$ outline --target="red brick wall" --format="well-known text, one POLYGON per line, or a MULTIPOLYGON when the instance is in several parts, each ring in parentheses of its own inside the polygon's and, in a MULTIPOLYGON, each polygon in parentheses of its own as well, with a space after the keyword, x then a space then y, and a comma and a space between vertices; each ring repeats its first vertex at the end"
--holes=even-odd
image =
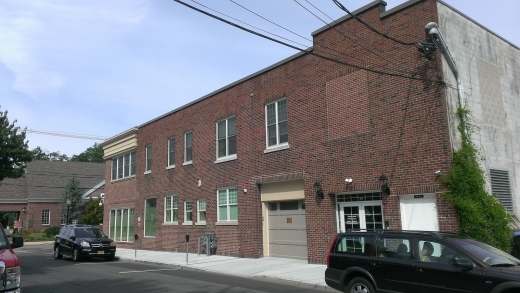
MULTIPOLYGON (((196 249, 196 238, 206 233, 215 233, 219 240, 217 253, 249 257, 262 257, 262 218, 259 186, 255 184, 257 178, 300 172, 304 174, 309 262, 323 263, 330 242, 337 231, 334 198, 327 195, 318 201, 313 190, 314 181, 320 181, 326 193, 346 190, 344 178, 353 178, 353 189, 361 190, 377 189, 378 178, 383 173, 388 177, 393 195, 383 200, 385 219, 390 221, 390 228, 400 229, 399 194, 407 190, 430 190, 435 184, 434 171, 449 169, 451 154, 444 91, 443 87, 424 80, 415 80, 360 70, 356 66, 429 80, 442 79, 439 57, 428 61, 412 46, 404 46, 378 36, 354 20, 349 20, 315 36, 314 52, 357 65, 348 66, 306 55, 275 68, 177 112, 141 127, 138 134, 137 165, 136 180, 107 184, 106 190, 116 205, 126 205, 136 198, 136 215, 143 217, 144 198, 157 197, 157 238, 142 240, 142 248, 185 251, 185 233, 191 234, 190 250, 196 249), (283 97, 287 98, 290 149, 265 154, 265 104, 283 97), (236 114, 237 130, 237 160, 216 164, 215 122, 236 114), (239 226, 216 226, 217 188, 234 185, 238 190, 239 226), (182 226, 184 200, 192 200, 194 205, 199 198, 206 198, 207 226, 182 226), (164 196, 177 193, 179 200, 179 226, 162 226, 164 196), (193 131, 193 164, 183 167, 184 135, 188 131, 193 131), (167 169, 168 137, 176 137, 175 169, 167 169), (152 173, 145 175, 145 146, 151 144, 153 149, 152 173), (248 193, 241 191, 244 184, 248 185, 248 193)), ((424 24, 437 20, 434 0, 423 1, 382 19, 377 7, 358 15, 382 32, 408 42, 424 41, 424 24)), ((448 215, 446 222, 441 220, 441 227, 451 227, 453 218, 449 206, 443 205, 439 212, 448 215)))

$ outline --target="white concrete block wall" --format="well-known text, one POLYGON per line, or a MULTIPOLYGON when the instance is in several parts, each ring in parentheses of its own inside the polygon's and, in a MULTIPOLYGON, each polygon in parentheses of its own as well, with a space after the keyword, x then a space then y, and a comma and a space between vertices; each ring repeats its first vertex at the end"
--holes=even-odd
MULTIPOLYGON (((439 27, 461 74, 467 106, 471 112, 473 124, 478 127, 472 135, 472 139, 481 152, 485 159, 481 163, 486 177, 489 191, 490 187, 489 168, 505 169, 509 171, 515 214, 520 217, 520 53, 519 44, 512 45, 442 2, 438 2, 439 20, 439 27)), ((455 114, 458 103, 456 84, 456 79, 444 59, 443 66, 444 78, 453 88, 448 87, 447 92, 452 142, 455 148, 460 147, 460 135, 457 129, 458 120, 455 114)))

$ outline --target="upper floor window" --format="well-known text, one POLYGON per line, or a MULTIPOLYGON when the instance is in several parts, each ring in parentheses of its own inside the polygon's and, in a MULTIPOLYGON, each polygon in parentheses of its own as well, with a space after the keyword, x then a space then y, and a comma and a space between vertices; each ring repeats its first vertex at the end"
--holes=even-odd
POLYGON ((218 158, 227 157, 227 156, 236 155, 236 117, 232 117, 227 119, 222 120, 217 123, 217 149, 218 147, 217 154, 218 158))
POLYGON ((146 163, 145 170, 146 172, 150 172, 151 171, 152 163, 152 145, 148 145, 145 147, 146 157, 146 163))
POLYGON ((112 180, 124 178, 135 175, 135 170, 136 172, 135 166, 136 162, 135 151, 134 152, 128 153, 112 159, 112 180))
POLYGON ((226 189, 222 190, 218 190, 218 222, 234 221, 238 221, 238 200, 237 189, 226 189))
POLYGON ((267 146, 272 147, 282 145, 288 143, 288 137, 287 114, 287 107, 286 98, 266 105, 266 117, 267 139, 267 146))
POLYGON ((192 161, 192 152, 193 144, 192 133, 191 131, 185 133, 185 155, 184 162, 187 163, 192 161))
POLYGON ((175 138, 173 137, 168 139, 168 166, 175 166, 175 138))
POLYGON ((166 196, 165 199, 165 212, 164 210, 165 215, 164 219, 165 223, 173 223, 178 222, 178 197, 177 195, 174 195, 170 196, 166 196))

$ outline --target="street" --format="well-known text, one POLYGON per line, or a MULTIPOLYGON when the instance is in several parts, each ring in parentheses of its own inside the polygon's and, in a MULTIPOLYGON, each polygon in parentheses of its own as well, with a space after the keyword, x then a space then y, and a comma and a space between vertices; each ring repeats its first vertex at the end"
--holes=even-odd
POLYGON ((102 259, 93 259, 78 263, 74 263, 70 257, 65 256, 60 260, 54 260, 51 245, 41 245, 39 246, 26 246, 15 250, 21 262, 21 288, 24 293, 57 293, 128 292, 310 292, 325 292, 324 290, 301 286, 296 286, 288 282, 271 279, 238 277, 206 272, 173 266, 167 266, 128 261, 116 261, 108 262, 102 259))

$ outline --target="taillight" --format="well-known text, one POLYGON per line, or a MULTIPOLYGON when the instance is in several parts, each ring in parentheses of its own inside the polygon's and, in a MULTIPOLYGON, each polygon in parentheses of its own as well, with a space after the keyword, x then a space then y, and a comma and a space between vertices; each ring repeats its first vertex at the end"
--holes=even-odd
POLYGON ((326 265, 328 266, 330 263, 330 256, 334 249, 334 247, 339 235, 337 233, 336 235, 330 246, 326 259, 326 265))

